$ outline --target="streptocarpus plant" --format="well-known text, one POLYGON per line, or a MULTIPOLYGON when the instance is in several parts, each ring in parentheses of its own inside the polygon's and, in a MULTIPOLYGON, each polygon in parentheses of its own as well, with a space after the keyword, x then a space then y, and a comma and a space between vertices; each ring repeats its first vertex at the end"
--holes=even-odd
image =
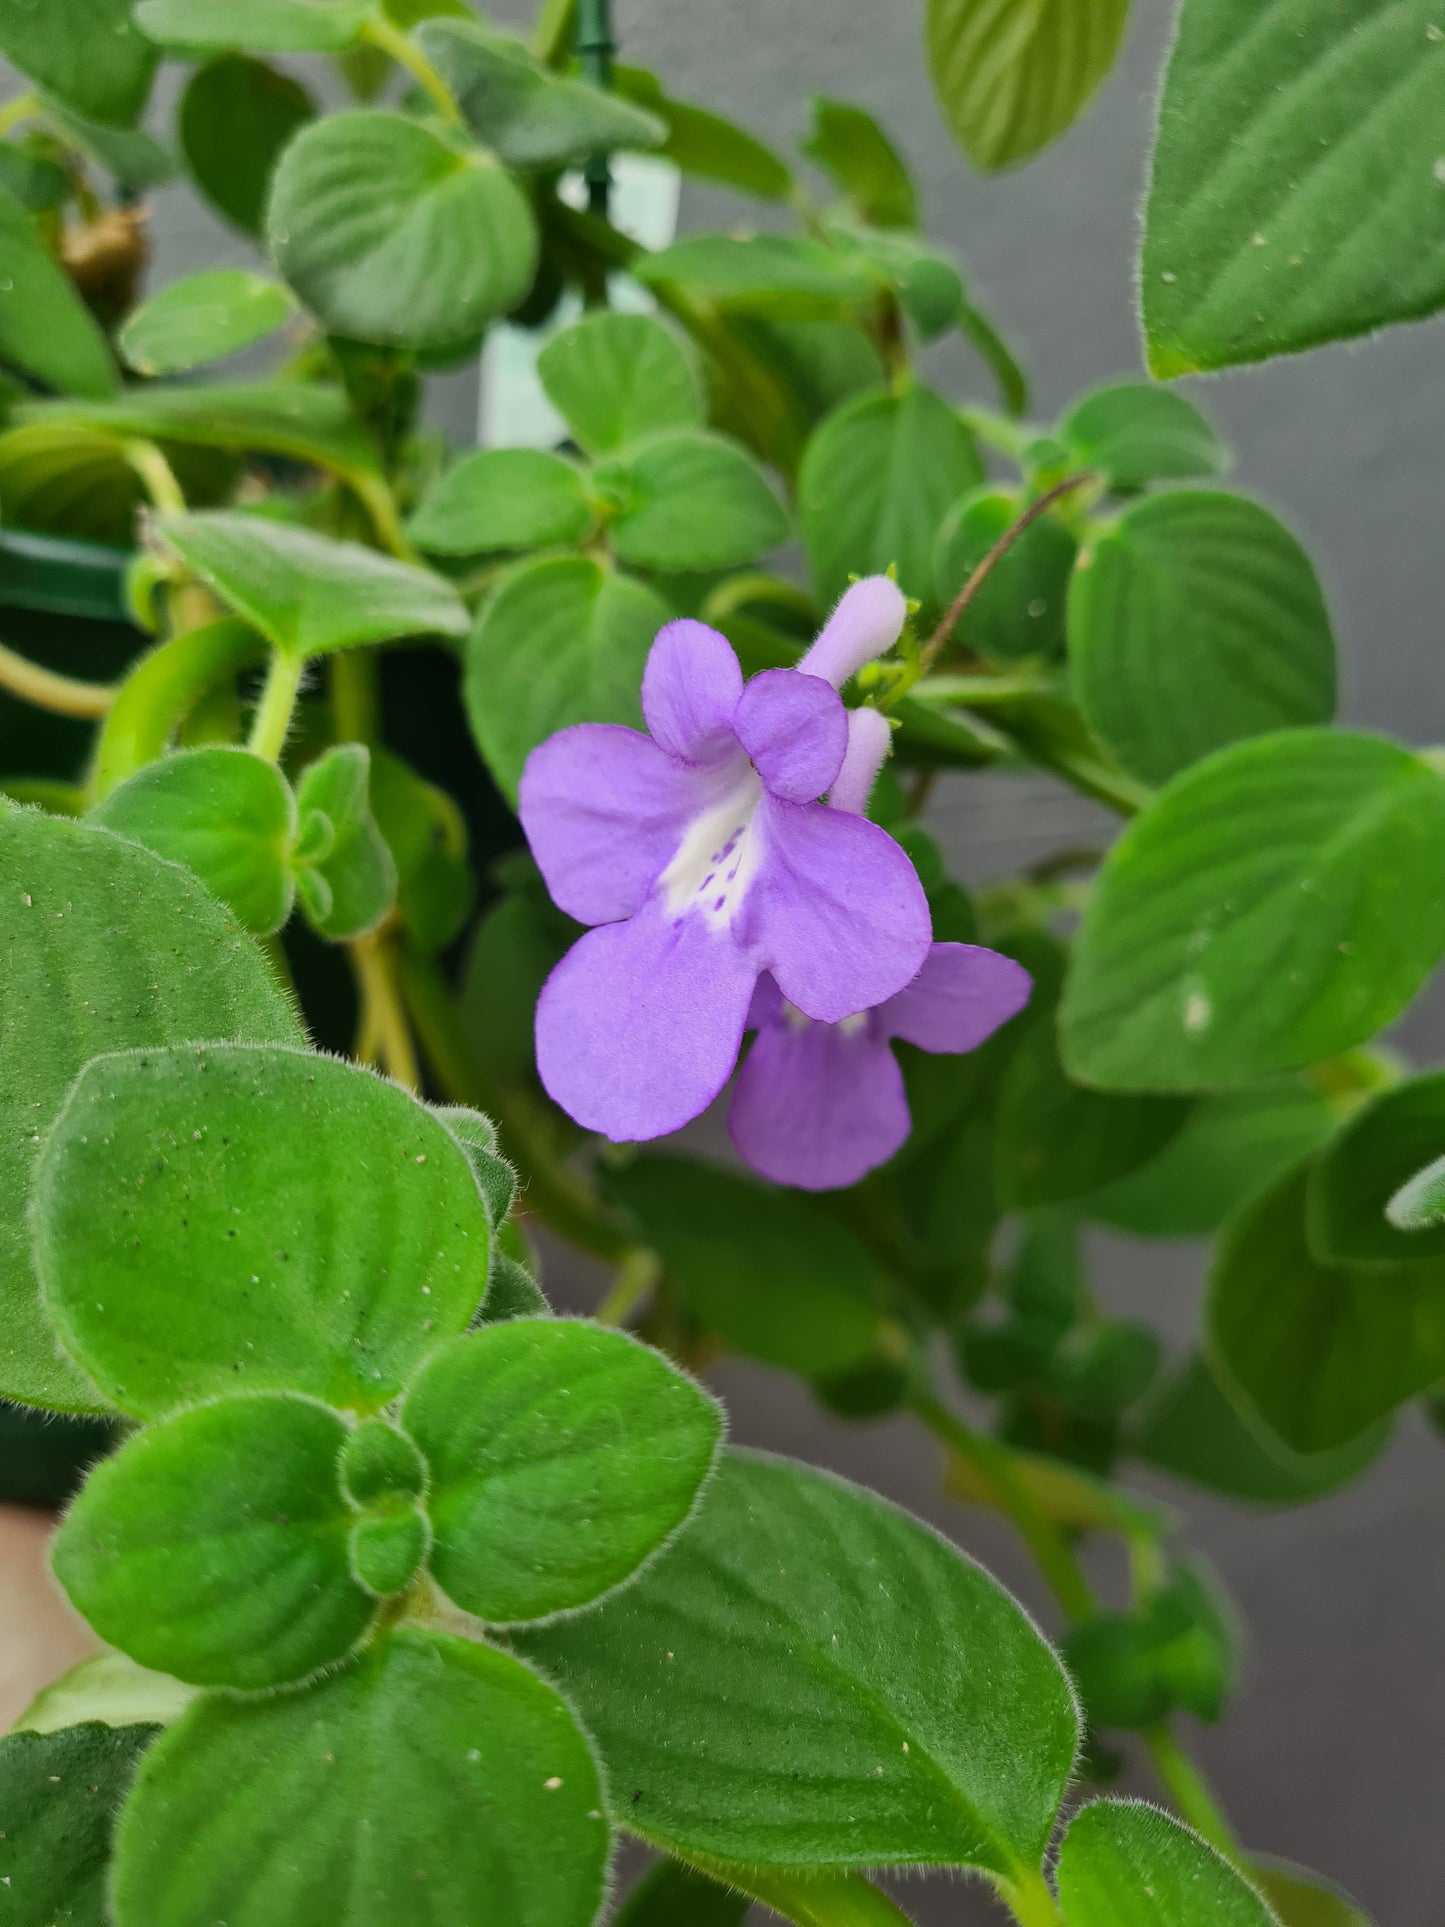
MULTIPOLYGON (((1109 382, 1034 423, 1019 362, 935 243, 894 142, 862 108, 819 99, 801 149, 828 198, 755 137, 612 58, 605 6, 549 0, 526 44, 446 0, 0 0, 0 45, 27 83, 0 111, 0 599, 24 649, 0 647, 0 1180, 0 1392, 15 1411, 89 1419, 90 1470, 53 1540, 53 1574, 108 1650, 46 1689, 0 1748, 0 1916, 20 1927, 696 1927, 762 1906, 802 1927, 886 1927, 907 1917, 870 1875, 894 1868, 971 1868, 1024 1927, 1359 1927, 1365 1916, 1316 1877, 1265 1859, 1189 1762, 1182 1721, 1220 1719, 1234 1682, 1232 1613, 1170 1516, 1129 1489, 1136 1464, 1256 1505, 1305 1504, 1378 1457, 1398 1413, 1445 1382, 1444 1083, 1372 1047, 1445 955, 1445 790, 1436 755, 1334 727, 1335 639, 1310 559, 1272 510, 1220 482, 1226 451, 1189 399, 1143 381, 1109 382), (1052 1598, 1048 1634, 957 1548, 880 1499, 799 1464, 722 1446, 723 1414, 700 1380, 727 1349, 797 1375, 841 1419, 904 1413, 947 1449, 948 1492, 1013 1519, 1052 1598), (1110 850, 1068 850, 970 897, 925 826, 938 776, 1039 768, 1126 821, 1110 850), (501 319, 535 330, 556 445, 449 452, 417 425, 424 378, 469 360, 501 319), (1148 1239, 1217 1236, 1205 1327, 1185 1360, 1094 1300, 1082 1237, 1098 1223, 1148 1239), (630 147, 797 216, 645 250, 609 220, 607 155, 630 147), (178 169, 265 257, 140 295, 143 192, 178 169), (615 1270, 592 1320, 554 1317, 539 1283, 535 1223, 615 1270), (918 352, 960 332, 1003 410, 931 388, 918 352), (743 1166, 653 1145, 719 1103, 743 1166), (163 55, 185 72, 172 149, 136 125, 163 55), (1176 1815, 1099 1793, 1135 1739, 1176 1815), (656 1854, 630 1895, 608 1887, 619 1833, 656 1854), (1087 1541, 1124 1547, 1128 1586, 1097 1588, 1087 1541), (317 60, 337 65, 355 102, 318 111, 317 60), (262 378, 211 378, 241 348, 272 354, 262 378), (796 533, 807 569, 769 560, 796 533)), ((1162 102, 1140 269, 1148 366, 1160 378, 1305 347, 1439 308, 1441 33, 1423 0, 1185 0, 1162 102)), ((1108 72, 1128 6, 929 1, 928 48, 944 111, 976 166, 1011 166, 1062 132, 1108 72)))

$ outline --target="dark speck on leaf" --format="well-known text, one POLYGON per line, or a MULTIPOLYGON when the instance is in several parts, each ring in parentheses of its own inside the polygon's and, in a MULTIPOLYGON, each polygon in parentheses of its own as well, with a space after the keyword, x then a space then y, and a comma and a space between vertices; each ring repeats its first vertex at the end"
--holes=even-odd
POLYGON ((642 1799, 642 1790, 635 1790, 631 1797, 631 1803, 636 1804, 642 1799))

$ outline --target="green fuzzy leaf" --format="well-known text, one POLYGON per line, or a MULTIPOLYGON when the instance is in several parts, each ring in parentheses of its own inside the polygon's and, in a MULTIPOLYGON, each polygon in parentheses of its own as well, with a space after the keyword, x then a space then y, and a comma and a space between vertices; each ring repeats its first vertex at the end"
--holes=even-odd
MULTIPOLYGON (((260 955, 227 914, 188 873, 104 831, 33 811, 0 807, 0 1085, 0 1104, 10 1123, 0 1140, 0 1191, 15 1200, 26 1198, 42 1138, 79 1069, 100 1051, 212 1035, 299 1043, 297 1020, 260 955)), ((88 1412, 105 1408, 98 1392, 58 1351, 40 1303, 24 1211, 0 1213, 0 1393, 27 1404, 88 1412)))
POLYGON ((445 792, 426 782, 398 757, 380 747, 372 752, 370 794, 372 811, 393 858, 397 874, 397 910, 408 933, 427 955, 441 949, 459 932, 471 908, 476 885, 468 865, 466 825, 456 804, 445 792))
POLYGON ((294 892, 286 854, 295 828, 295 808, 290 791, 275 766, 243 749, 218 745, 176 752, 148 765, 117 787, 92 813, 91 820, 188 869, 253 932, 264 936, 280 928, 289 916, 294 892))
POLYGON ((657 155, 672 162, 681 172, 767 200, 786 201, 796 185, 788 167, 775 152, 742 127, 707 110, 666 95, 656 77, 644 69, 620 65, 613 70, 615 91, 661 120, 668 131, 657 155))
POLYGON ((759 465, 742 448, 720 437, 693 432, 660 435, 597 468, 594 479, 599 492, 621 503, 608 531, 618 559, 638 568, 668 571, 699 571, 729 568, 751 563, 786 539, 790 523, 759 465))
POLYGON ((415 1508, 378 1517, 358 1520, 352 1530, 349 1544, 351 1567, 358 1583, 379 1599, 391 1598, 403 1592, 423 1567, 431 1542, 429 1522, 423 1513, 415 1508))
POLYGON ((1280 1927, 1374 1927, 1369 1917, 1339 1890, 1316 1875, 1282 1860, 1258 1858, 1249 1864, 1249 1875, 1278 1914, 1280 1927))
POLYGON ((361 1639, 374 1615, 375 1600, 351 1578, 347 1540, 354 1516, 341 1492, 338 1463, 348 1434, 343 1419, 319 1404, 279 1394, 220 1399, 147 1428, 94 1471, 52 1545, 52 1568, 73 1603, 101 1637, 143 1665, 194 1684, 254 1690, 298 1680, 340 1660, 361 1639))
POLYGON ((0 1880, 5 1896, 7 1927, 108 1927, 107 1880, 115 1820, 142 1755, 158 1731, 153 1725, 111 1726, 84 1723, 51 1734, 17 1733, 0 1739, 0 1811, 6 1818, 0 1834, 0 1880))
POLYGON ((557 1319, 514 1319, 456 1340, 430 1362, 408 1393, 401 1420, 426 1455, 432 1475, 427 1507, 436 1535, 430 1566, 439 1585, 463 1609, 492 1624, 532 1620, 585 1605, 623 1583, 687 1518, 716 1456, 722 1432, 719 1409, 700 1388, 661 1356, 619 1332, 557 1319))
POLYGON ((470 19, 440 19, 421 26, 415 40, 451 90, 472 132, 509 167, 560 167, 584 161, 596 152, 657 147, 667 131, 662 120, 586 81, 554 72, 532 58, 521 40, 489 31, 470 19))
POLYGON ((1380 1457, 1391 1437, 1388 1423, 1379 1423, 1346 1445, 1326 1452, 1307 1454, 1289 1452, 1279 1441, 1248 1425, 1222 1391, 1204 1356, 1194 1355, 1151 1403, 1132 1449, 1145 1462, 1204 1489, 1257 1504, 1296 1506, 1320 1498, 1352 1481, 1380 1457))
POLYGON ((681 1298, 707 1328, 750 1356, 809 1376, 860 1362, 877 1341, 886 1281, 854 1233, 812 1200, 715 1167, 682 1158, 646 1155, 610 1175, 609 1187, 638 1223, 643 1241, 658 1252, 681 1298))
POLYGON ((489 1927, 590 1927, 602 1903, 609 1846, 601 1789, 590 1749, 561 1698, 512 1656, 442 1633, 410 1628, 392 1633, 345 1669, 308 1688, 265 1697, 207 1696, 155 1744, 127 1806, 119 1833, 114 1891, 116 1927, 186 1927, 223 1918, 229 1927, 455 1927, 463 1921, 486 1921, 489 1927))
POLYGON ((1079 464, 1102 471, 1112 489, 1131 490, 1156 480, 1183 480, 1214 477, 1228 468, 1228 452, 1202 413, 1182 395, 1141 382, 1120 382, 1091 390, 1072 405, 1059 422, 1057 434, 1079 464))
POLYGON ((487 1215, 467 1158, 447 1129, 407 1093, 355 1066, 302 1051, 226 1045, 140 1052, 96 1059, 76 1083, 47 1143, 36 1185, 36 1256, 50 1311, 66 1346, 126 1412, 153 1417, 182 1403, 242 1390, 292 1390, 365 1413, 385 1406, 437 1346, 464 1328, 483 1296, 490 1241, 487 1215))
POLYGON ((1141 1167, 1084 1198, 1077 1207, 1086 1218, 1143 1238, 1190 1238, 1207 1236, 1218 1230, 1228 1217, 1287 1168, 1325 1142, 1337 1122, 1330 1101, 1314 1086, 1301 1079, 1198 1099, 1164 1149, 1141 1167))
POLYGON ((819 600, 826 604, 841 596, 853 574, 882 573, 895 564, 904 591, 926 601, 934 583, 934 547, 944 516, 961 495, 983 483, 983 470, 971 434, 951 407, 930 389, 916 382, 900 397, 883 391, 855 396, 829 415, 812 434, 803 453, 798 485, 798 516, 819 600))
POLYGON ((1408 1400, 1445 1379, 1445 1261, 1325 1265, 1312 1255, 1306 1233, 1306 1168, 1290 1173, 1228 1227, 1217 1249, 1205 1317, 1213 1364, 1246 1415, 1296 1453, 1322 1453, 1358 1439, 1408 1400))
POLYGON ((579 543, 586 537, 595 519, 585 476, 575 463, 547 450, 519 449, 480 450, 450 467, 431 484, 410 520, 408 533, 418 547, 438 554, 459 555, 579 543))
POLYGON ((115 126, 133 126, 145 105, 159 55, 131 19, 132 0, 11 0, 0 11, 0 51, 25 75, 71 109, 93 120, 115 126))
POLYGON ((377 450, 338 388, 298 383, 240 383, 141 387, 113 402, 27 404, 15 412, 17 422, 64 423, 125 436, 141 436, 218 449, 255 450, 313 464, 345 476, 371 477, 380 471, 377 450))
POLYGON ((141 0, 134 13, 142 30, 158 44, 186 49, 246 50, 259 53, 340 52, 355 44, 370 8, 369 0, 141 0))
POLYGON ((996 1142, 997 1195, 1006 1209, 1024 1209, 1086 1197, 1100 1186, 1138 1169, 1166 1148, 1184 1124, 1189 1109, 1185 1099, 1094 1091, 1070 1080, 1061 1063, 1054 1015, 1046 1010, 1031 1025, 1011 1057, 1001 1085, 996 1142))
POLYGON ((1194 1833, 1159 1810, 1141 1802, 1097 1801, 1077 1813, 1064 1838, 1056 1870, 1065 1927, 1279 1927, 1271 1909, 1226 1861, 1194 1833))
POLYGON ((1113 846, 1085 913, 1062 1006, 1062 1054, 1072 1076, 1107 1088, 1210 1089, 1245 1084, 1330 1057, 1373 1035, 1400 1013, 1445 950, 1445 888, 1437 858, 1445 836, 1445 782, 1415 756, 1377 737, 1302 729, 1233 745, 1177 776, 1113 846))
MULTIPOLYGON (((965 646, 983 656, 1003 661, 1064 654, 1068 584, 1078 547, 1072 534, 1056 516, 1044 514, 1018 538, 981 584, 955 634, 965 646)), ((939 604, 946 607, 1007 530, 1017 521, 1026 504, 1020 495, 1005 489, 986 487, 964 496, 947 514, 938 532, 933 563, 933 592, 939 604)))
POLYGON ((42 243, 31 215, 11 194, 0 188, 0 246, 5 264, 0 291, 0 360, 53 389, 92 399, 105 399, 118 392, 119 377, 104 335, 71 281, 42 243))
MULTIPOLYGON (((137 510, 146 498, 120 438, 58 421, 34 421, 0 435, 0 509, 12 527, 80 538, 126 549, 136 546, 137 510)), ((186 493, 200 506, 228 495, 237 483, 237 465, 228 453, 169 444, 163 450, 186 493)))
POLYGON ((749 1895, 721 1885, 702 1874, 673 1860, 663 1860, 656 1863, 630 1893, 616 1915, 613 1927, 680 1927, 684 1921, 688 1927, 742 1927, 753 1902, 749 1895))
POLYGON ((216 593, 282 651, 306 657, 413 635, 460 636, 467 628, 466 609, 455 589, 430 571, 404 563, 354 542, 334 540, 306 529, 240 510, 163 517, 158 525, 166 542, 216 593))
POLYGON ((1067 130, 1087 106, 1113 64, 1127 25, 1129 0, 1016 0, 1002 7, 989 0, 927 0, 927 43, 930 72, 949 128, 970 162, 985 172, 1008 168, 1031 158, 1067 130))
POLYGON ((1132 773, 1156 784, 1229 742, 1286 727, 1327 722, 1334 713, 1336 690, 1335 646, 1328 613, 1312 564, 1294 537, 1265 509, 1243 497, 1215 491, 1177 490, 1144 499, 1084 543, 1074 570, 1067 609, 1073 693, 1090 727, 1132 773))
POLYGON ((1312 1249, 1322 1261, 1411 1260, 1445 1254, 1445 1228, 1434 1222, 1429 1208, 1434 1185, 1433 1165, 1445 1150, 1445 1072, 1416 1077, 1386 1090, 1353 1115, 1312 1167, 1309 1183, 1309 1235, 1312 1249), (1397 1196, 1419 1176, 1427 1181, 1397 1204, 1397 1196))
POLYGON ((650 286, 673 284, 683 285, 722 309, 770 316, 799 318, 835 316, 840 309, 865 306, 876 292, 876 283, 864 270, 818 242, 774 235, 691 237, 642 258, 631 267, 635 278, 650 286))
POLYGON ((562 416, 579 447, 592 456, 611 454, 640 437, 677 429, 703 428, 706 418, 700 383, 691 359, 673 334, 655 318, 644 315, 606 313, 591 315, 552 338, 538 355, 538 372, 546 394, 562 416))
POLYGON ((397 895, 397 868, 373 813, 370 800, 371 753, 362 743, 346 743, 331 748, 306 767, 297 786, 297 809, 303 822, 310 811, 325 816, 334 834, 325 854, 312 860, 306 868, 324 880, 329 901, 324 913, 312 912, 312 920, 321 933, 334 941, 350 940, 374 928, 392 907, 397 895))
POLYGON ((918 222, 917 194, 907 168, 891 140, 873 116, 860 107, 821 96, 812 97, 812 128, 800 149, 837 183, 862 220, 881 227, 914 228, 918 222))
POLYGON ((598 1609, 516 1637, 578 1705, 607 1765, 615 1811, 632 1831, 684 1857, 696 1853, 760 1868, 830 1868, 907 1863, 985 1866, 1006 1876, 1037 1868, 1073 1763, 1078 1724, 1071 1693, 1056 1658, 1019 1608, 987 1575, 926 1528, 867 1492, 788 1462, 729 1452, 693 1523, 636 1582, 598 1609))
POLYGON ((473 731, 494 776, 508 795, 513 797, 528 753, 555 731, 580 721, 613 722, 641 727, 639 691, 644 664, 655 635, 673 613, 651 589, 588 558, 568 556, 527 562, 506 578, 480 609, 468 650, 465 695, 473 731))
POLYGON ((275 170, 267 218, 268 241, 278 269, 324 328, 336 334, 420 352, 449 350, 519 303, 532 284, 539 242, 531 205, 499 163, 475 149, 456 146, 401 113, 358 109, 330 116, 303 128, 287 146, 275 170))
POLYGON ((290 318, 294 304, 288 291, 271 280, 242 270, 222 269, 200 274, 170 285, 133 312, 120 330, 119 343, 128 364, 142 374, 151 376, 178 372, 226 357, 270 335, 290 318))
POLYGON ((184 159, 193 181, 210 205, 248 236, 261 236, 272 174, 282 149, 301 126, 315 117, 315 105, 306 90, 293 77, 245 55, 226 54, 195 70, 186 86, 178 112, 178 133, 184 159))
POLYGON ((1436 171, 1445 106, 1445 52, 1437 37, 1440 10, 1433 0, 1357 0, 1348 7, 1320 6, 1313 0, 1266 0, 1242 9, 1231 0, 1187 0, 1167 74, 1147 208, 1140 278, 1150 369, 1161 378, 1288 353, 1432 313, 1445 302, 1445 200, 1436 171))
POLYGON ((194 1689, 173 1678, 143 1669, 121 1652, 105 1650, 79 1662, 37 1694, 13 1730, 49 1733, 86 1721, 99 1722, 109 1727, 171 1724, 196 1696, 194 1689))

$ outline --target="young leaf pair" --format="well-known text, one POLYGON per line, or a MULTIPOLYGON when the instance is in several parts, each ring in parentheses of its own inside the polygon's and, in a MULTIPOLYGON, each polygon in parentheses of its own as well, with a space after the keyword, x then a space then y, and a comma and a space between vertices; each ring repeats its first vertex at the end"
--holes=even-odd
POLYGON ((94 820, 192 871, 254 934, 269 935, 288 921, 296 895, 317 932, 335 941, 352 939, 375 927, 396 901, 397 869, 370 807, 370 754, 363 744, 346 742, 325 752, 306 767, 294 792, 275 764, 244 749, 219 745, 180 751, 145 766, 112 792, 94 811, 94 820))
POLYGON ((596 1910, 609 1845, 596 1764, 564 1701, 518 1658, 434 1624, 518 1624, 577 1609, 625 1581, 687 1517, 717 1452, 722 1423, 713 1401, 666 1361, 619 1332, 532 1316, 465 1330, 497 1269, 497 1229, 512 1189, 484 1119, 429 1109, 368 1073, 300 1050, 221 1045, 113 1055, 86 1068, 51 1132, 36 1179, 36 1252, 46 1305, 68 1355, 109 1401, 146 1425, 91 1477, 54 1544, 55 1573, 98 1632, 143 1664, 209 1689, 148 1757, 121 1824, 114 1904, 122 1927, 210 1918, 227 1892, 226 1918, 298 1926, 331 1913, 337 1842, 377 1833, 376 1885, 399 1920, 416 1915, 399 1897, 418 1874, 457 1896, 455 1919, 486 1912, 528 1923, 588 1922, 596 1910), (252 1854, 211 1839, 216 1775, 234 1791, 228 1838, 286 1821, 286 1864, 250 1873, 252 1854), (434 1829, 428 1801, 435 1789, 456 1807, 457 1825, 434 1829), (521 1912, 502 1911, 527 1866, 521 1912), (551 1869, 536 1877, 537 1840, 551 1869))

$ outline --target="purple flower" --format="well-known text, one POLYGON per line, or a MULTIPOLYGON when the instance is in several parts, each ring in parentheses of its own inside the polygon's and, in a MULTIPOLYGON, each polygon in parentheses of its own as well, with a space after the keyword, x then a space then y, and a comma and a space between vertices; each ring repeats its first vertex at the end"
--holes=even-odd
MULTIPOLYGON (((816 1022, 787 998, 771 977, 760 980, 746 1026, 758 1032, 735 1085, 727 1122, 735 1147, 752 1167, 775 1182, 811 1191, 847 1187, 892 1156, 907 1139, 911 1123, 901 1072, 890 1045, 896 1037, 931 1052, 966 1052, 975 1048, 1026 1004, 1032 987, 1029 974, 1013 960, 985 948, 957 943, 934 943, 918 973, 905 988, 878 1005, 833 1022, 816 1022)), ((873 710, 858 710, 849 715, 849 746, 831 797, 834 810, 862 812, 887 748, 887 722, 873 710)))
POLYGON ((760 1174, 778 1183, 809 1191, 848 1187, 893 1155, 905 1143, 911 1124, 902 1075, 890 1044, 900 1038, 929 1052, 965 1052, 975 1048, 1027 1003, 1031 988, 1029 973, 1011 959, 983 947, 937 942, 910 986, 880 1005, 833 1023, 814 1022, 790 1003, 769 977, 760 981, 747 1024, 758 1032, 736 1080, 728 1115, 728 1129, 739 1154, 760 1174))
POLYGON ((848 717, 837 692, 856 669, 896 641, 905 615, 904 598, 891 580, 875 576, 852 586, 797 669, 765 671, 746 684, 727 639, 698 621, 678 620, 658 633, 641 687, 648 735, 618 726, 584 724, 562 731, 531 753, 520 785, 520 812, 529 843, 555 902, 590 929, 552 972, 538 1002, 537 1066, 548 1093, 578 1122, 617 1141, 648 1139, 676 1130, 707 1107, 732 1072, 758 980, 768 972, 789 1005, 827 1024, 887 1001, 919 974, 931 942, 928 907, 912 864, 891 837, 856 813, 821 806, 819 796, 850 781, 848 717))

